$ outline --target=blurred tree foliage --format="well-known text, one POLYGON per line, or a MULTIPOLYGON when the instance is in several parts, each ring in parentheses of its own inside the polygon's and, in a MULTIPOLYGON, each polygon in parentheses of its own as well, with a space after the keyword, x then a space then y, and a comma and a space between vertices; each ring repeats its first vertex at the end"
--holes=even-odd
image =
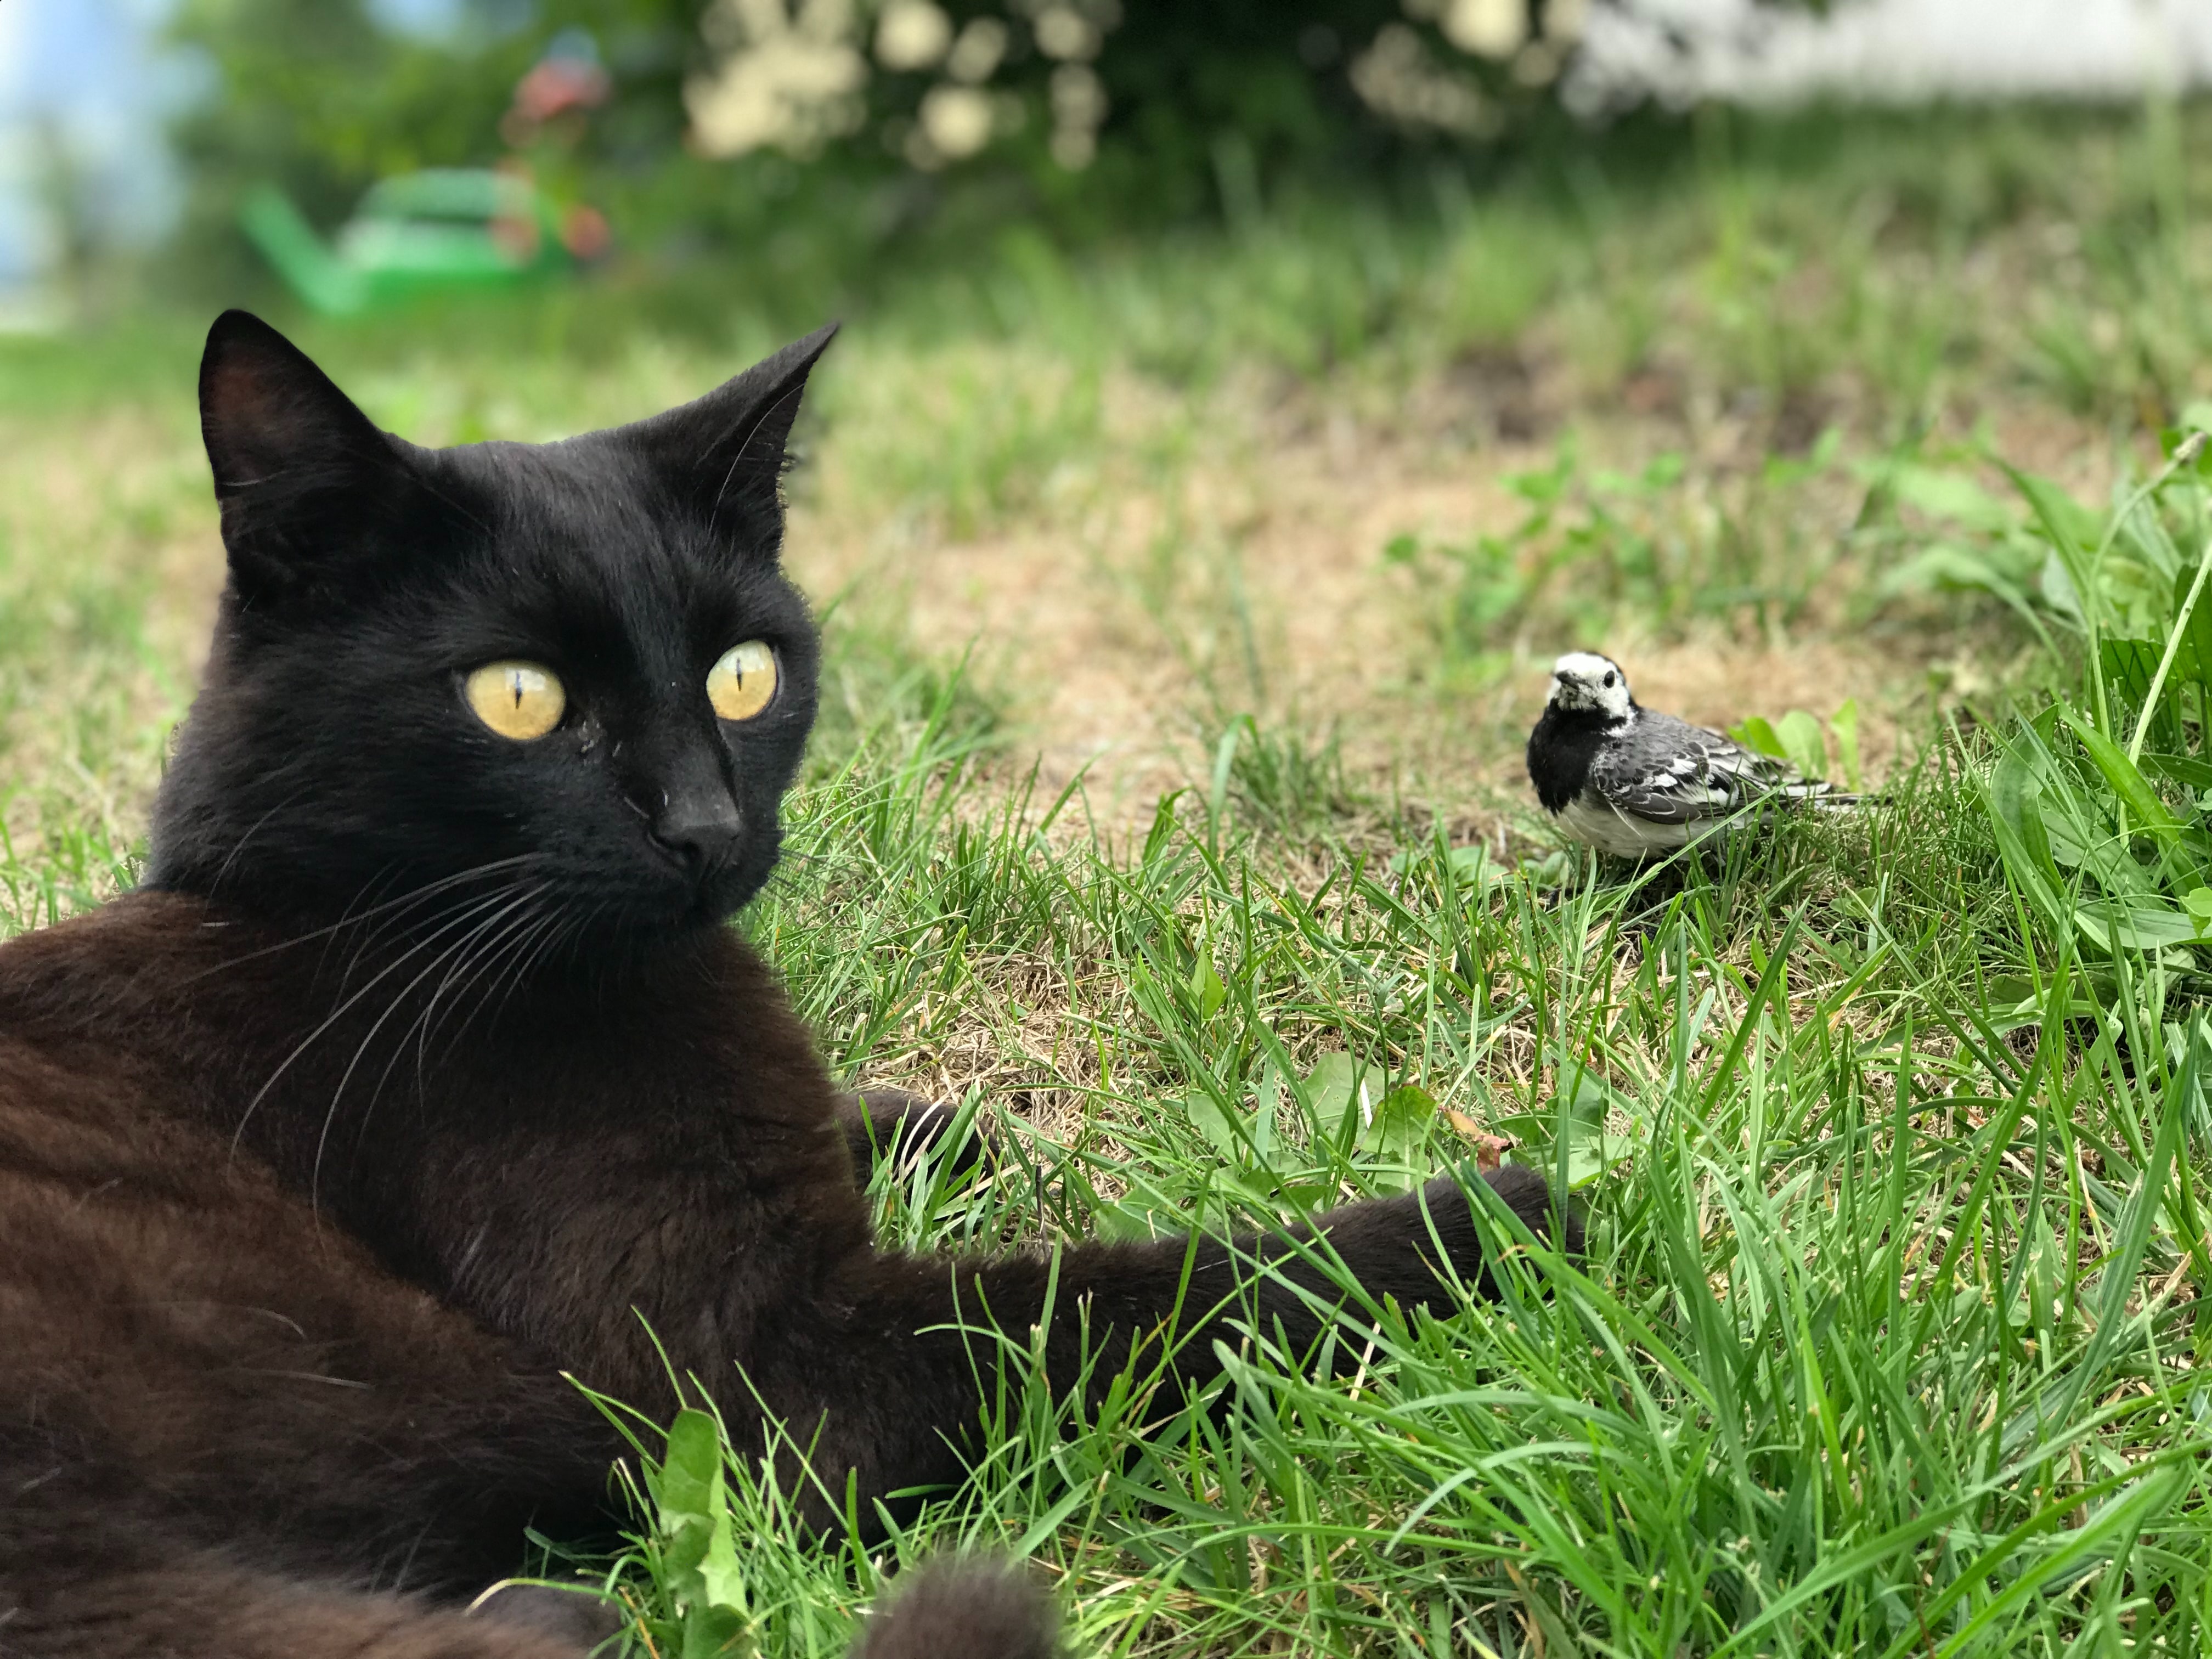
POLYGON ((183 0, 171 27, 175 40, 205 55, 216 74, 210 92, 173 123, 172 141, 191 182, 179 251, 221 280, 232 277, 246 253, 235 225, 238 202, 257 183, 275 183, 320 224, 339 218, 369 182, 388 173, 441 162, 488 158, 512 82, 537 46, 514 31, 489 40, 418 40, 382 26, 359 0, 183 0))
POLYGON ((620 246, 665 258, 714 252, 822 272, 849 272, 889 243, 922 228, 954 240, 1019 213, 1067 232, 1218 215, 1234 221, 1284 188, 1368 185, 1443 154, 1475 170, 1567 128, 1557 95, 1591 6, 1633 6, 1635 0, 453 0, 447 24, 430 33, 392 27, 373 0, 182 0, 172 33, 214 68, 216 89, 174 129, 193 191, 182 235, 186 264, 233 293, 258 270, 234 231, 238 200, 255 183, 280 185, 316 223, 332 224, 375 178, 422 166, 487 163, 519 152, 555 190, 589 198, 609 210, 620 246), (508 112, 517 82, 551 42, 585 32, 609 76, 604 104, 520 132, 508 112))

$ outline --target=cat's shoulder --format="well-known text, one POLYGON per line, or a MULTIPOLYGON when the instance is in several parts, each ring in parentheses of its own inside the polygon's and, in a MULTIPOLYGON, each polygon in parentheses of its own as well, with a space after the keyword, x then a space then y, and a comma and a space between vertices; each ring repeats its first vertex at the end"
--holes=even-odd
POLYGON ((19 1021, 43 1001, 59 997, 74 1007, 173 994, 199 974, 234 955, 246 929, 196 896, 155 890, 136 890, 0 944, 0 1002, 11 1006, 19 1021))

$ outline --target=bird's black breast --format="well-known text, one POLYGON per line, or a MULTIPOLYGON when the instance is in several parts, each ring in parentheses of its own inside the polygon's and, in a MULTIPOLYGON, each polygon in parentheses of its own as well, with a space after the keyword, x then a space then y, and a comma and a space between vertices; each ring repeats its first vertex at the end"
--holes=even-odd
POLYGON ((1562 710, 1548 705, 1529 737, 1526 757, 1528 773, 1541 805, 1556 815, 1584 787, 1595 755, 1607 737, 1609 722, 1596 710, 1562 710))

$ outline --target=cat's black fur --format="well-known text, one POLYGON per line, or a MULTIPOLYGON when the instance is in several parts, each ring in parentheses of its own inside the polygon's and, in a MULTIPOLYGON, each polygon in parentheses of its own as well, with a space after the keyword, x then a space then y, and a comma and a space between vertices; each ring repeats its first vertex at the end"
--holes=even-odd
MULTIPOLYGON (((0 1654, 9 1659, 552 1659, 587 1643, 526 1601, 469 1614, 469 1598, 515 1565, 526 1525, 583 1538, 605 1527, 614 1434, 562 1373, 653 1412, 673 1406, 665 1366, 698 1379, 745 1444, 780 1416, 863 1516, 886 1493, 956 1481, 998 1350, 948 1327, 997 1323, 1025 1348, 1054 1273, 1040 1258, 915 1258, 876 1250, 850 1151, 866 1124, 826 1076, 767 968, 724 921, 766 879, 814 703, 816 635, 778 560, 785 438, 825 331, 683 410, 562 444, 422 451, 379 432, 280 335, 235 312, 210 332, 200 392, 231 570, 204 684, 159 799, 145 889, 0 949, 0 1654), (570 693, 563 724, 530 744, 493 736, 462 700, 471 668, 514 657, 553 666, 570 693), (754 720, 719 722, 702 687, 717 655, 752 638, 775 646, 781 689, 754 720)), ((1291 1286, 1323 1282, 1301 1264, 1237 1293, 1251 1256, 1282 1257, 1285 1241, 1198 1242, 1171 1241, 1066 1251, 1042 1351, 1054 1379, 1079 1376, 1086 1322, 1101 1375, 1180 1318, 1185 1376, 1208 1372, 1225 1303, 1309 1341, 1322 1317, 1291 1286)), ((1448 1176, 1416 1195, 1337 1211, 1317 1224, 1370 1293, 1413 1304, 1437 1294, 1441 1265, 1487 1286, 1476 1209, 1448 1176)), ((1051 1631, 1015 1580, 956 1575, 924 1582, 865 1638, 873 1659, 1042 1655, 1051 1631)), ((1480 1184, 1537 1231, 1564 1226, 1538 1177, 1509 1170, 1480 1184)))

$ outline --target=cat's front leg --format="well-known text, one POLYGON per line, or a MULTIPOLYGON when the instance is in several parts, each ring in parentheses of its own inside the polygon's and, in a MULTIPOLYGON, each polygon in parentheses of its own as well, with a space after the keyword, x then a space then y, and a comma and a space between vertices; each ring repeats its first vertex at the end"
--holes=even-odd
MULTIPOLYGON (((1249 1326, 1307 1352, 1340 1306, 1359 1321, 1358 1296, 1378 1306, 1386 1296, 1405 1308, 1448 1300, 1453 1275, 1480 1296, 1495 1294, 1496 1280, 1482 1239, 1509 1237, 1503 1210, 1571 1252, 1581 1249, 1581 1224, 1559 1208, 1535 1171, 1512 1168, 1485 1175, 1470 1194, 1455 1176, 1439 1177, 1418 1192, 1344 1207, 1291 1233, 1077 1246, 1057 1255, 943 1258, 856 1251, 835 1267, 811 1306, 777 1323, 776 1340, 740 1360, 758 1395, 725 1401, 725 1415, 755 1416, 758 1398, 805 1447, 820 1494, 841 1496, 853 1480, 866 1517, 872 1500, 898 1491, 956 1483, 978 1443, 981 1410, 1005 1377, 1040 1352, 1048 1385, 1063 1394, 1081 1380, 1096 1400, 1133 1357, 1147 1370, 1161 1358, 1183 1382, 1202 1382, 1218 1370, 1214 1343, 1249 1326)), ((829 1504, 819 1518, 834 1523, 840 1504, 829 1504)))

